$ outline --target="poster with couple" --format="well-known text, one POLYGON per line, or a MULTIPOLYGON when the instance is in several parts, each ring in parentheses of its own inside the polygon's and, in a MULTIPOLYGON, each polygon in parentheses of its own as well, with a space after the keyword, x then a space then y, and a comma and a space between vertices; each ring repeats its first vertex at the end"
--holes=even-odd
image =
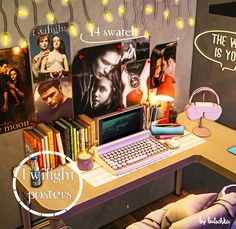
POLYGON ((0 134, 15 130, 29 126, 34 120, 34 107, 33 100, 32 85, 29 65, 28 50, 27 48, 22 49, 19 47, 14 47, 12 48, 4 49, 0 50, 0 134))
POLYGON ((58 24, 43 25, 37 26, 33 28, 30 34, 30 40, 31 62, 31 69, 34 83, 37 83, 46 80, 57 78, 63 78, 70 75, 70 42, 68 30, 68 23, 56 23, 58 24))
POLYGON ((74 113, 75 117, 79 114, 86 114, 93 118, 119 110, 131 105, 138 104, 147 99, 148 95, 148 82, 150 62, 148 58, 149 54, 149 41, 144 38, 139 38, 137 39, 132 39, 121 42, 112 43, 83 49, 78 51, 73 60, 72 66, 73 84, 74 113), (142 49, 139 48, 143 45, 142 49))

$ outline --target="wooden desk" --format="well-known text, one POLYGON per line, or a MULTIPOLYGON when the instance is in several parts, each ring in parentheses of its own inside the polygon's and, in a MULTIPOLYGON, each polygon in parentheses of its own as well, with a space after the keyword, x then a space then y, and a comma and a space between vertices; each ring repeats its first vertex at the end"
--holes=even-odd
MULTIPOLYGON (((170 173, 177 172, 178 175, 181 175, 181 170, 186 166, 193 163, 199 163, 235 182, 236 182, 236 156, 227 152, 228 148, 236 144, 236 131, 214 122, 203 120, 203 125, 207 127, 211 130, 212 134, 210 137, 206 138, 206 142, 183 152, 176 154, 128 174, 98 187, 93 187, 84 181, 83 191, 81 197, 75 206, 69 211, 57 218, 51 218, 50 221, 51 228, 58 228, 59 219, 69 217, 80 213, 96 206, 129 191, 146 184, 161 177, 170 173)), ((57 185, 49 181, 44 181, 42 187, 38 188, 37 191, 43 190, 46 187, 51 190, 65 190, 73 194, 77 192, 76 187, 78 187, 79 179, 75 179, 73 180, 63 182, 57 185)), ((61 210, 63 204, 69 205, 70 204, 69 200, 64 200, 62 205, 57 201, 45 199, 47 200, 31 200, 39 209, 47 212, 52 211, 57 211, 61 210)), ((17 178, 17 184, 21 197, 24 198, 24 194, 35 189, 31 188, 29 180, 22 180, 22 176, 17 178)), ((186 127, 186 129, 191 131, 192 128, 198 125, 198 122, 189 121, 183 112, 178 116, 178 122, 186 127)), ((30 220, 29 213, 22 208, 23 222, 25 228, 30 228, 30 220)), ((65 171, 72 171, 68 166, 64 166, 65 171)), ((181 176, 179 176, 179 181, 181 181, 181 176)))

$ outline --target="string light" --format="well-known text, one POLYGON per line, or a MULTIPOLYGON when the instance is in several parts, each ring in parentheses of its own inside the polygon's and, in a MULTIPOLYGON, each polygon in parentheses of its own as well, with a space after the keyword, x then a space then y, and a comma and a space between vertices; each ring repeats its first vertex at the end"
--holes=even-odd
POLYGON ((17 10, 17 14, 19 18, 24 19, 28 17, 29 13, 27 8, 23 6, 19 7, 17 10))
POLYGON ((17 55, 21 53, 21 48, 19 47, 14 47, 12 50, 14 55, 17 55))
POLYGON ((144 13, 147 15, 149 15, 153 13, 153 6, 151 4, 147 4, 144 8, 144 13))
POLYGON ((183 18, 179 17, 176 19, 176 25, 178 29, 183 29, 184 27, 184 22, 183 18))
POLYGON ((69 25, 69 29, 68 29, 70 33, 73 37, 77 37, 78 35, 78 26, 74 23, 69 25))
POLYGON ((125 9, 124 5, 119 5, 118 10, 118 15, 120 16, 124 16, 126 13, 126 7, 125 9))
POLYGON ((139 35, 139 29, 138 25, 132 25, 131 28, 131 35, 135 37, 139 35))
POLYGON ((155 21, 157 17, 158 7, 158 1, 154 0, 153 0, 154 6, 154 19, 155 21))
POLYGON ((195 18, 193 16, 189 16, 188 21, 188 23, 190 27, 194 27, 195 23, 195 18))
POLYGON ((28 43, 25 39, 21 39, 19 43, 19 45, 23 50, 23 48, 27 48, 28 43))
POLYGON ((170 16, 170 12, 169 9, 165 9, 163 13, 163 16, 165 20, 168 20, 170 16))
POLYGON ((49 23, 54 23, 55 21, 55 15, 53 13, 49 12, 49 14, 48 12, 46 16, 49 23))
POLYGON ((149 39, 151 34, 148 30, 145 30, 144 33, 144 37, 147 39, 149 39))
POLYGON ((62 4, 66 6, 67 5, 70 3, 70 0, 61 0, 62 4))
POLYGON ((6 32, 2 34, 1 38, 1 42, 4 47, 6 47, 10 45, 11 41, 11 37, 9 33, 6 32))
POLYGON ((178 5, 180 2, 180 0, 175 0, 175 4, 178 5))
POLYGON ((104 19, 108 22, 112 22, 113 21, 113 17, 110 11, 105 11, 104 14, 104 19))
POLYGON ((106 6, 107 5, 109 0, 102 0, 102 5, 106 6))
POLYGON ((88 32, 92 32, 95 28, 95 23, 91 20, 89 21, 87 21, 86 28, 88 31, 88 32))
POLYGON ((37 13, 37 6, 35 0, 32 0, 33 9, 34 19, 34 25, 36 26, 38 24, 37 13))

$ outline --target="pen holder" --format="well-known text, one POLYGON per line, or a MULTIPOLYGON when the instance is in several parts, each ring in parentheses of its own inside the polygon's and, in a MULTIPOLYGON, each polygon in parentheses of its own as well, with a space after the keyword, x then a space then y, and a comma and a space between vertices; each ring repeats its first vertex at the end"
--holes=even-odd
POLYGON ((93 160, 92 155, 91 155, 87 153, 82 153, 78 155, 77 164, 80 170, 89 170, 93 168, 93 160))

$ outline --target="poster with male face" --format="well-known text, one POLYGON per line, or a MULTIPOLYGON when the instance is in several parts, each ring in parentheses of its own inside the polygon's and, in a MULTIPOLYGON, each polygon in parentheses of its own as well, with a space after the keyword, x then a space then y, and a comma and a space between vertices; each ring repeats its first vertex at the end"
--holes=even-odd
POLYGON ((122 46, 120 42, 114 43, 105 45, 87 48, 80 50, 75 56, 72 64, 73 84, 73 91, 74 105, 75 117, 79 114, 86 114, 91 117, 95 117, 116 111, 123 106, 122 103, 122 95, 123 87, 121 79, 121 66, 122 46))
POLYGON ((60 23, 58 24, 42 25, 34 27, 31 32, 30 35, 31 59, 31 68, 33 76, 34 83, 40 82, 45 80, 57 78, 62 78, 70 75, 70 42, 68 30, 68 23, 60 23))
POLYGON ((51 123, 61 117, 69 118, 73 118, 73 112, 72 89, 72 78, 70 77, 60 79, 55 79, 42 82, 37 85, 35 89, 34 96, 35 106, 36 118, 37 122, 42 122, 51 123))
POLYGON ((162 44, 155 46, 155 47, 152 52, 151 57, 150 78, 150 88, 156 88, 165 80, 165 76, 168 75, 172 77, 173 78, 173 82, 175 82, 175 77, 176 57, 176 50, 177 42, 172 42, 168 43, 162 44))
POLYGON ((18 47, 17 47, 0 50, 0 134, 15 130, 29 126, 34 119, 34 109, 32 87, 29 65, 28 49, 26 48, 22 49, 18 47))

